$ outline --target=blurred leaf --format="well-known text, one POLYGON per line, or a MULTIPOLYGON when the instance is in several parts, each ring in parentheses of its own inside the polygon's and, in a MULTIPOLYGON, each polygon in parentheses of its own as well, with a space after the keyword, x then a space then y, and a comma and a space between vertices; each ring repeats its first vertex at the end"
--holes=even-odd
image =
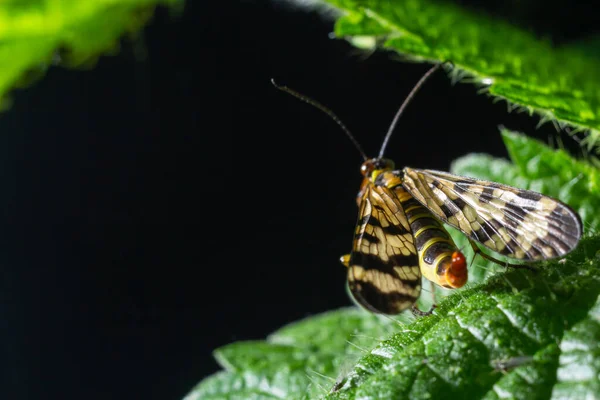
POLYGON ((557 374, 557 381, 552 394, 552 399, 576 398, 589 399, 597 397, 600 392, 600 296, 586 318, 579 322, 569 331, 565 334, 560 346, 561 354, 559 360, 559 366, 557 374))
POLYGON ((64 0, 48 0, 8 1, 0 1, 0 72, 0 97, 5 96, 11 88, 29 85, 43 75, 50 65, 60 65, 70 67, 92 66, 99 55, 116 51, 119 45, 119 39, 126 34, 132 35, 139 31, 152 15, 155 5, 160 4, 173 6, 181 5, 183 0, 85 0, 80 1, 64 0))

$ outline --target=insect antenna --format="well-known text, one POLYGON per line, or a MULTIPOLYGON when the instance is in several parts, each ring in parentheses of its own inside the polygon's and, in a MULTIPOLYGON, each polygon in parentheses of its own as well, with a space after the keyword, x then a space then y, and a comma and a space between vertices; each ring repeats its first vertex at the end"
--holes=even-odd
POLYGON ((331 110, 320 103, 286 86, 278 85, 273 78, 271 81, 274 87, 293 96, 306 103, 320 110, 326 114, 337 123, 350 139, 361 155, 365 161, 368 159, 364 151, 358 142, 354 137, 348 128, 343 123, 336 114, 334 114, 331 110))
POLYGON ((410 92, 403 102, 395 115, 383 141, 381 149, 378 158, 383 158, 385 150, 398 121, 404 110, 421 87, 425 83, 429 77, 441 67, 447 64, 453 65, 450 62, 446 61, 435 65, 426 72, 417 83, 410 92))

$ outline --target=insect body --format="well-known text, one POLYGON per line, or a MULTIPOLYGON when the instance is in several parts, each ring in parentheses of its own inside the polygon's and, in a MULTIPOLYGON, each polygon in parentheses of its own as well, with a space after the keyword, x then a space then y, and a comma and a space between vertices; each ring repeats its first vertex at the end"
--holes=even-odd
MULTIPOLYGON (((565 255, 576 247, 582 234, 582 224, 578 214, 562 202, 536 192, 524 190, 493 182, 478 180, 438 171, 407 168, 395 171, 393 162, 383 157, 384 151, 399 117, 410 100, 423 83, 442 64, 438 64, 429 70, 414 87, 396 114, 386 135, 378 157, 369 159, 349 131, 334 113, 317 102, 286 87, 275 86, 322 110, 334 119, 346 133, 364 158, 361 170, 364 178, 357 197, 359 212, 351 253, 342 257, 342 262, 348 269, 348 286, 355 300, 365 308, 375 313, 396 314, 412 307, 420 296, 422 275, 433 283, 446 288, 460 288, 468 281, 466 260, 444 228, 443 223, 456 227, 467 236, 475 252, 488 260, 501 264, 502 262, 482 252, 475 243, 479 243, 491 250, 512 259, 529 262, 551 259, 565 255)), ((528 267, 525 265, 510 265, 514 267, 528 267)))
POLYGON ((363 306, 371 311, 389 314, 396 314, 412 306, 419 297, 421 289, 421 275, 441 286, 448 288, 459 288, 465 284, 468 276, 464 256, 456 247, 450 236, 433 214, 405 190, 399 171, 394 171, 393 161, 385 159, 371 159, 364 162, 361 170, 365 176, 359 198, 359 220, 356 228, 352 253, 341 261, 348 267, 348 285, 355 299, 363 306))
MULTIPOLYGON (((363 163, 363 171, 368 171, 360 195, 359 219, 355 233, 352 253, 341 261, 349 268, 348 276, 349 287, 355 299, 364 307, 374 312, 396 314, 410 307, 419 298, 421 274, 433 283, 446 288, 461 288, 467 281, 468 275, 464 256, 456 247, 440 220, 462 231, 470 240, 476 252, 480 252, 473 240, 496 252, 512 259, 530 262, 551 259, 565 255, 576 247, 582 234, 582 225, 577 213, 562 202, 540 194, 492 182, 478 180, 437 171, 406 168, 402 171, 393 170, 392 162, 385 159, 371 159, 363 163)), ((501 262, 481 252, 485 259, 501 262)))

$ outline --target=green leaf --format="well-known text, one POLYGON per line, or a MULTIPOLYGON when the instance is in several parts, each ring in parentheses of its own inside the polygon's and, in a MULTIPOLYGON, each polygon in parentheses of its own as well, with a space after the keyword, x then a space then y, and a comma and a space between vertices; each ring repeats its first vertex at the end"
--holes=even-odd
POLYGON ((92 0, 80 1, 58 0, 1 1, 0 8, 0 93, 0 98, 4 97, 11 88, 27 85, 42 76, 50 65, 60 65, 70 67, 91 66, 101 54, 113 52, 119 47, 119 38, 126 34, 135 34, 150 18, 156 4, 182 5, 182 0, 92 0))
MULTIPOLYGON (((600 294, 600 270, 596 252, 600 247, 600 236, 584 239, 578 249, 563 262, 548 263, 538 274, 515 269, 493 277, 480 286, 455 293, 440 303, 435 315, 419 319, 407 327, 406 332, 397 333, 377 346, 367 355, 360 359, 339 390, 325 397, 331 399, 464 398, 473 399, 519 398, 528 399, 549 399, 557 379, 557 367, 565 357, 576 365, 567 366, 567 371, 575 371, 585 365, 564 353, 564 341, 581 330, 578 325, 594 314, 591 310, 600 294)), ((596 368, 600 358, 592 353, 586 362, 596 368)), ((584 388, 594 382, 578 379, 577 384, 584 388)), ((594 338, 582 338, 590 346, 597 345, 594 338)))
POLYGON ((334 383, 339 372, 350 367, 366 351, 394 331, 396 324, 394 320, 377 316, 357 308, 347 308, 318 315, 286 326, 273 333, 266 341, 252 341, 234 343, 218 349, 214 352, 215 358, 226 371, 218 373, 205 379, 191 391, 185 400, 202 399, 312 399, 324 394, 334 383))
POLYGON ((575 325, 570 331, 565 334, 560 346, 561 354, 559 360, 559 366, 557 374, 557 381, 551 397, 556 399, 571 398, 596 398, 600 392, 600 296, 587 317, 575 325))
POLYGON ((600 59, 595 52, 588 50, 597 47, 598 40, 568 46, 556 47, 515 26, 487 15, 474 13, 449 2, 430 0, 324 0, 328 4, 342 12, 336 22, 335 32, 337 36, 356 42, 353 38, 361 38, 360 43, 364 43, 367 37, 372 38, 371 43, 381 42, 384 47, 415 59, 433 61, 451 61, 455 66, 452 80, 460 80, 467 76, 485 92, 504 100, 530 112, 534 111, 542 116, 542 121, 556 120, 573 125, 580 129, 589 129, 588 145, 595 146, 600 136, 600 80, 600 59))

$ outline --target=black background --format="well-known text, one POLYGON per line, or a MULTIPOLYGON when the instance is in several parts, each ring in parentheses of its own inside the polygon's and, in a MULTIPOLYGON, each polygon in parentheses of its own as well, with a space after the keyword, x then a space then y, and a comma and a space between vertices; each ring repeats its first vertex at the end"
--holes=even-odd
MULTIPOLYGON (((235 340, 261 339, 280 326, 306 316, 350 304, 344 289, 345 271, 337 258, 349 250, 356 216, 355 196, 360 180, 360 156, 338 127, 322 113, 272 88, 271 77, 327 104, 346 122, 369 155, 375 155, 396 108, 429 66, 395 61, 388 53, 361 54, 344 41, 329 38, 333 23, 317 13, 274 2, 241 1, 234 10, 189 0, 182 16, 173 16, 161 8, 138 42, 123 41, 119 54, 104 58, 90 71, 51 68, 43 79, 28 88, 13 92, 13 108, 0 115, 0 326, 3 398, 181 399, 198 380, 218 370, 210 351, 235 340)), ((401 120, 386 154, 400 166, 447 169, 452 159, 476 150, 506 156, 496 127, 501 124, 546 140, 556 132, 549 124, 536 131, 537 117, 507 112, 505 103, 496 103, 466 83, 452 86, 442 71, 437 73, 416 97, 401 120)), ((503 17, 560 44, 590 34, 595 12, 575 3, 489 2, 483 11, 503 17)))

